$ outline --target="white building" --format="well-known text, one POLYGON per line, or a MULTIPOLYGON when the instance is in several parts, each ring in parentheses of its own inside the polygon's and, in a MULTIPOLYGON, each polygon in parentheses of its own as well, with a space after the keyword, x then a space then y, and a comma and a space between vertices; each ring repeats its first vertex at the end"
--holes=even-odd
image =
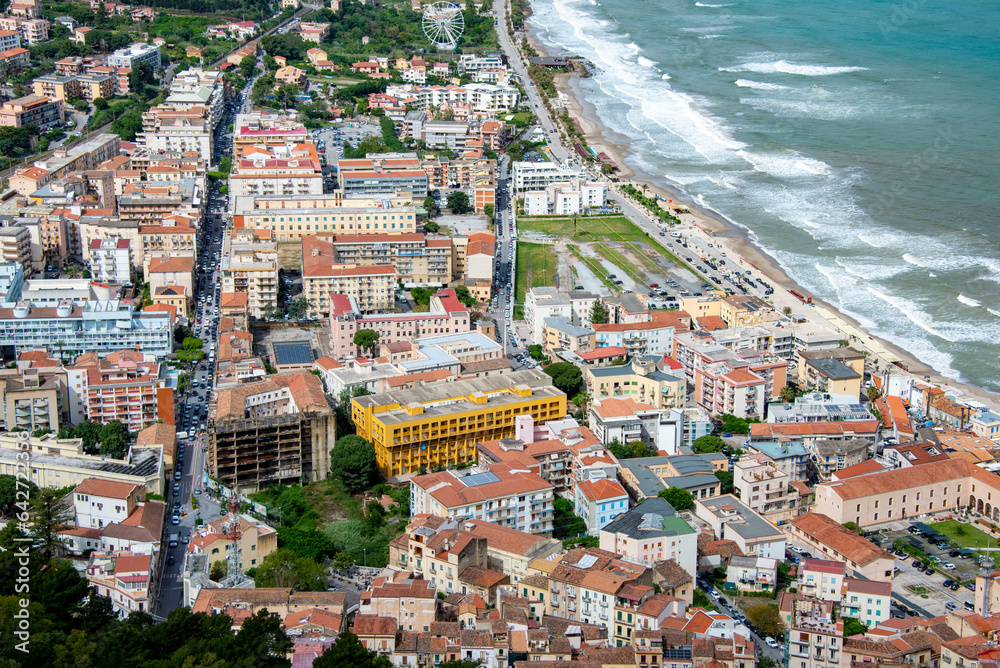
POLYGON ((541 345, 545 343, 545 319, 550 318, 567 318, 575 325, 586 325, 591 308, 598 297, 592 293, 581 291, 575 291, 564 293, 553 287, 544 286, 530 288, 525 298, 525 320, 529 328, 529 343, 541 345))
POLYGON ((146 63, 150 65, 154 71, 161 69, 161 60, 160 51, 158 46, 141 43, 135 43, 128 47, 117 50, 108 57, 107 64, 111 67, 123 67, 133 69, 140 63, 146 63))
POLYGON ((759 556, 785 560, 785 534, 778 528, 750 509, 732 494, 728 494, 715 497, 696 499, 695 504, 696 515, 709 523, 718 539, 725 540, 733 540, 746 556, 759 556))
POLYGON ((112 238, 92 239, 90 245, 90 267, 93 280, 104 283, 109 283, 119 285, 126 285, 131 283, 130 239, 112 238))
POLYGON ((591 406, 589 416, 591 429, 603 445, 608 445, 615 441, 622 444, 637 440, 641 440, 652 448, 670 455, 678 454, 684 441, 685 421, 684 411, 672 408, 660 408, 628 398, 618 399, 609 397, 601 400, 591 406))
POLYGON ((584 213, 590 209, 606 205, 606 185, 601 182, 589 182, 582 179, 574 179, 567 182, 557 182, 549 184, 544 190, 527 191, 523 193, 525 213, 530 216, 553 215, 572 215, 584 213))
POLYGON ((600 531, 617 516, 628 511, 629 498, 625 489, 614 479, 599 478, 580 481, 575 485, 574 490, 575 513, 584 520, 587 525, 587 536, 598 536, 600 531))
POLYGON ((844 581, 841 600, 841 616, 854 618, 871 627, 891 618, 890 606, 892 591, 892 583, 872 581, 847 577, 844 581))
POLYGON ((727 569, 727 583, 733 583, 739 591, 770 591, 775 587, 777 579, 777 560, 773 558, 757 557, 734 556, 730 559, 727 569))
POLYGON ((658 562, 673 559, 692 577, 696 576, 697 560, 697 533, 674 509, 665 499, 652 497, 644 500, 627 512, 618 516, 600 530, 600 548, 620 555, 625 560, 652 567, 658 562))
POLYGON ((552 184, 562 182, 570 182, 575 179, 583 179, 583 174, 579 170, 567 169, 551 162, 515 162, 513 168, 514 184, 515 190, 519 193, 523 192, 543 190, 552 184))
POLYGON ((87 565, 86 575, 88 582, 97 595, 107 597, 112 601, 113 609, 119 616, 124 617, 135 611, 150 612, 150 588, 155 579, 154 556, 147 554, 135 554, 128 552, 95 552, 87 565))
POLYGON ((842 590, 846 575, 846 566, 844 562, 821 559, 803 558, 797 570, 798 584, 798 591, 803 594, 827 601, 839 603, 842 596, 842 590))
POLYGON ((74 489, 73 500, 77 527, 94 528, 101 528, 109 524, 120 523, 127 519, 135 508, 139 497, 143 492, 143 488, 135 483, 113 481, 96 478, 87 478, 74 489))
POLYGON ((161 311, 134 311, 131 303, 115 299, 104 301, 88 301, 79 306, 66 298, 54 306, 36 307, 25 299, 13 305, 0 305, 0 338, 18 352, 44 347, 54 350, 60 341, 66 353, 75 355, 90 352, 104 354, 128 348, 158 357, 164 357, 172 351, 173 323, 171 314, 161 311))
POLYGON ((408 83, 387 86, 386 95, 403 99, 413 99, 412 105, 421 110, 466 104, 475 112, 496 112, 515 108, 519 101, 519 92, 515 87, 485 83, 471 83, 464 86, 418 86, 408 83))
POLYGON ((552 531, 553 499, 553 486, 539 476, 523 469, 516 469, 505 463, 491 465, 489 472, 476 467, 462 470, 449 470, 415 477, 410 481, 411 509, 413 515, 424 513, 452 519, 479 519, 527 533, 546 534, 552 531))
POLYGON ((798 514, 799 500, 798 488, 792 485, 789 475, 777 467, 773 461, 762 455, 744 455, 733 465, 734 487, 748 507, 761 515, 774 520, 789 519, 798 514))

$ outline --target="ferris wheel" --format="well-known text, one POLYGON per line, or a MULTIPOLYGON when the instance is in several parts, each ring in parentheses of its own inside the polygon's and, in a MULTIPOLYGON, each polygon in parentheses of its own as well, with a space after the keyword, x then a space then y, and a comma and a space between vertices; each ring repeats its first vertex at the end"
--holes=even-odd
POLYGON ((425 36, 440 49, 454 49, 464 30, 464 17, 461 9, 456 3, 442 1, 433 3, 425 8, 423 14, 422 26, 425 36))

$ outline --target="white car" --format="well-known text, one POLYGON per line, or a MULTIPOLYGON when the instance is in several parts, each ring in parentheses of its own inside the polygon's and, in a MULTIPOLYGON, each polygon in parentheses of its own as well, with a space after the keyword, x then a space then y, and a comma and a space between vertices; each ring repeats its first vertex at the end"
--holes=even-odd
POLYGON ((773 648, 777 648, 779 644, 778 643, 774 638, 768 637, 764 640, 768 646, 773 648))
POLYGON ((950 562, 946 562, 942 564, 941 563, 941 568, 945 569, 946 570, 953 570, 956 568, 955 564, 954 564, 950 562))

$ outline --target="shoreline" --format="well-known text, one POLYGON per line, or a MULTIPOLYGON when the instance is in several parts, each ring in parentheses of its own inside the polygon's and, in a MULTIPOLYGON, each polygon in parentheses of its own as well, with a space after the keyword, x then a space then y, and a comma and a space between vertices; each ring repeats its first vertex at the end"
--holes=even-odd
MULTIPOLYGON (((878 360, 876 367, 880 371, 897 360, 903 367, 898 370, 913 376, 915 381, 937 386, 953 392, 966 401, 976 401, 995 411, 1000 409, 1000 397, 985 389, 946 376, 897 344, 868 332, 857 319, 845 313, 828 301, 812 295, 813 306, 806 305, 791 294, 792 290, 805 294, 811 294, 792 279, 776 259, 754 244, 749 231, 719 214, 705 209, 680 189, 629 164, 628 138, 603 125, 597 114, 595 106, 587 101, 580 85, 580 77, 575 73, 559 74, 554 78, 560 101, 578 125, 589 146, 608 155, 618 169, 616 182, 609 182, 610 188, 620 196, 626 197, 616 185, 632 183, 645 186, 665 200, 682 202, 691 212, 679 216, 683 222, 680 229, 714 243, 724 250, 745 269, 754 268, 775 288, 770 298, 776 310, 791 307, 792 313, 844 334, 853 346, 869 353, 869 361, 878 360)), ((529 44, 542 56, 550 55, 527 24, 525 34, 529 44)))

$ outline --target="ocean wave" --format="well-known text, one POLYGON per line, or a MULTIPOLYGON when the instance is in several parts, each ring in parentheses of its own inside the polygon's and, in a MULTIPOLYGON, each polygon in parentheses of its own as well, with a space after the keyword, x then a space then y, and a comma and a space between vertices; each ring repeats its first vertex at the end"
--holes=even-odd
POLYGON ((706 34, 708 35, 703 35, 698 38, 701 39, 716 39, 720 38, 725 37, 725 35, 719 34, 706 34))
POLYGON ((779 84, 759 82, 743 79, 736 79, 735 84, 740 87, 763 90, 786 90, 791 87, 779 84))
POLYGON ((712 8, 722 8, 734 6, 738 3, 718 4, 712 4, 699 2, 695 2, 695 6, 701 7, 712 8))
POLYGON ((728 68, 719 67, 719 71, 730 72, 784 73, 806 76, 823 76, 867 70, 867 67, 809 65, 793 63, 782 59, 774 62, 752 62, 728 68))
POLYGON ((961 292, 957 297, 958 301, 968 306, 975 307, 979 307, 981 304, 981 302, 972 298, 964 296, 961 292))
POLYGON ((656 65, 654 61, 648 59, 642 56, 638 56, 637 59, 638 64, 644 67, 648 68, 655 69, 656 65))
POLYGON ((808 176, 828 176, 830 172, 830 166, 821 161, 804 157, 796 153, 789 154, 769 153, 755 153, 745 150, 741 150, 736 153, 752 165, 756 171, 763 172, 778 178, 784 178, 808 176))

